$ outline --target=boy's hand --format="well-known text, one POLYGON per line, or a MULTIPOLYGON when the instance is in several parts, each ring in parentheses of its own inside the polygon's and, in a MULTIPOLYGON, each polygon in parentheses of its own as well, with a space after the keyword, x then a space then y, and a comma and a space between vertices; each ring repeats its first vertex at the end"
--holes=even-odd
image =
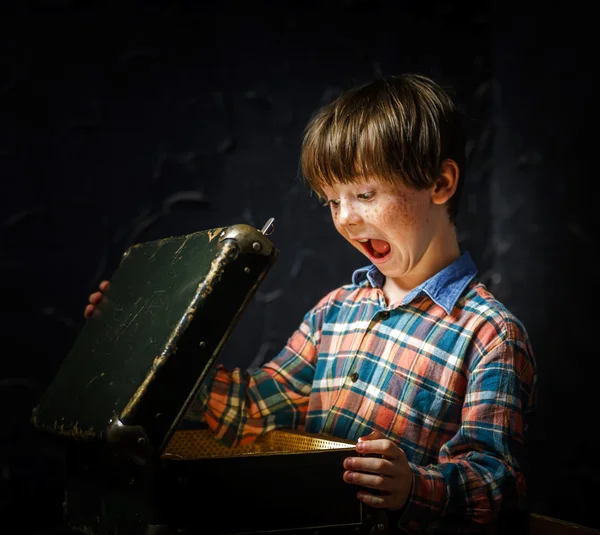
POLYGON ((104 280, 100 283, 99 287, 99 291, 92 293, 89 297, 89 303, 86 307, 84 311, 84 315, 85 319, 89 319, 95 311, 97 305, 103 297, 104 292, 108 289, 109 285, 109 281, 104 280))
POLYGON ((377 508, 400 509, 407 501, 412 489, 412 473, 404 452, 380 432, 376 431, 369 435, 359 438, 356 451, 365 454, 381 455, 383 457, 350 457, 344 460, 344 466, 347 470, 344 474, 344 481, 379 491, 373 494, 362 489, 356 496, 367 505, 377 508))

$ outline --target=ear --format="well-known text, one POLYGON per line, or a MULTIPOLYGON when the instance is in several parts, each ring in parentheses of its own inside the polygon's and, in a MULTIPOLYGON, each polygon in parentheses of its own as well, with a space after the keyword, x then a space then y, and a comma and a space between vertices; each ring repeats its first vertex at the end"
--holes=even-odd
POLYGON ((460 173, 458 165, 454 160, 447 159, 442 162, 440 173, 434 185, 431 190, 431 198, 433 203, 441 205, 447 202, 454 194, 458 185, 460 173))

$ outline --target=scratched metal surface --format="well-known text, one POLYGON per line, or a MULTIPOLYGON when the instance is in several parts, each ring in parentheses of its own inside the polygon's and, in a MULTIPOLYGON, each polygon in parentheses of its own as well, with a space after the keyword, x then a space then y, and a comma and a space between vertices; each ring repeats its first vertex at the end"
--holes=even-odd
MULTIPOLYGON (((228 253, 226 249, 234 246, 228 243, 224 247, 217 241, 221 228, 209 231, 144 243, 130 248, 114 275, 109 289, 97 310, 97 314, 83 328, 70 352, 63 361, 60 371, 44 395, 35 417, 37 426, 78 439, 101 438, 105 433, 109 419, 115 416, 126 421, 134 412, 142 397, 148 395, 147 384, 160 379, 158 375, 164 362, 170 358, 186 358, 200 359, 200 351, 193 355, 176 354, 180 340, 186 333, 203 301, 202 292, 209 291, 218 283, 220 265, 226 263, 228 253)), ((163 384, 161 388, 165 395, 169 389, 183 387, 176 384, 163 384)), ((161 399, 156 399, 156 406, 160 407, 161 399)), ((166 401, 167 395, 159 397, 166 401)))

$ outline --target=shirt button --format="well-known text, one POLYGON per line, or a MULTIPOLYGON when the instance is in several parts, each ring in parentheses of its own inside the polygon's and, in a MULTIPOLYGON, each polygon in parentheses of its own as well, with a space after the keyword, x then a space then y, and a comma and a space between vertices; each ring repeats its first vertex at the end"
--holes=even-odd
POLYGON ((359 376, 360 375, 356 372, 355 372, 350 375, 350 378, 352 382, 356 382, 358 380, 359 376))
POLYGON ((390 315, 390 312, 388 311, 383 311, 379 312, 380 319, 388 319, 390 315))

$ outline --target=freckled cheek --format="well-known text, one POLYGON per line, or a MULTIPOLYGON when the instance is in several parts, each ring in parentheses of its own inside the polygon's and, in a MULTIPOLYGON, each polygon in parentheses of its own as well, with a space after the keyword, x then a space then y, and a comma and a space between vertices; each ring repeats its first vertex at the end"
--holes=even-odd
POLYGON ((382 225, 389 227, 394 226, 401 225, 405 225, 405 215, 400 211, 390 211, 383 216, 381 220, 382 225))
POLYGON ((375 207, 366 209, 363 215, 364 220, 368 223, 378 227, 384 227, 398 223, 399 208, 396 206, 386 206, 384 207, 375 207))
POLYGON ((370 207, 365 209, 362 215, 363 220, 368 223, 376 225, 380 224, 385 217, 385 210, 379 207, 370 207))
POLYGON ((390 226, 401 226, 412 225, 416 222, 415 211, 413 206, 409 203, 397 203, 387 207, 387 209, 382 212, 380 219, 383 225, 390 226))

